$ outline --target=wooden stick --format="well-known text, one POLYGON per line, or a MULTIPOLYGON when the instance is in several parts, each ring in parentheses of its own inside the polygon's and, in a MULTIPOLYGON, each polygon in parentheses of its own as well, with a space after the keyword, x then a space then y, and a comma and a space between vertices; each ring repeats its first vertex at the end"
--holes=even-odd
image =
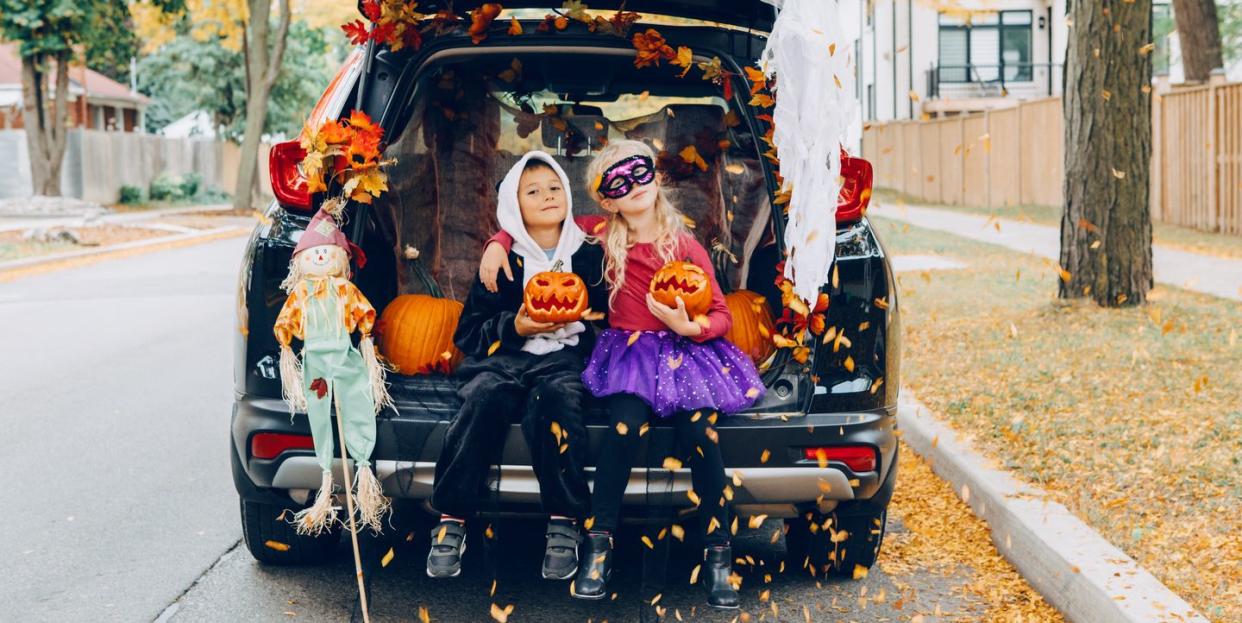
POLYGON ((343 419, 340 412, 339 399, 333 386, 333 397, 336 414, 338 435, 340 442, 340 450, 345 483, 345 492, 348 516, 348 525, 350 533, 361 607, 364 623, 370 623, 368 606, 358 541, 352 491, 352 477, 346 454, 346 449, 343 419))

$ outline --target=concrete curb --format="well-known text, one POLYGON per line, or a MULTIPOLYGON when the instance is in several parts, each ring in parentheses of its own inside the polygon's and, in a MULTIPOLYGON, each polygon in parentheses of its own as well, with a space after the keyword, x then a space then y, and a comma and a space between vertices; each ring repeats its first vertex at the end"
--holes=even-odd
POLYGON ((229 226, 176 235, 166 236, 55 254, 0 262, 0 279, 10 272, 40 268, 54 264, 115 254, 126 255, 130 252, 139 252, 167 246, 172 247, 240 235, 248 232, 251 228, 236 226, 229 226))
POLYGON ((935 473, 950 483, 959 497, 990 526, 992 539, 999 551, 1047 601, 1075 623, 1124 623, 1181 622, 1208 623, 1205 618, 1137 563, 1072 514, 1064 505, 1048 500, 1045 491, 1023 483, 976 452, 971 443, 940 420, 903 388, 898 411, 898 420, 904 442, 929 461, 935 473))

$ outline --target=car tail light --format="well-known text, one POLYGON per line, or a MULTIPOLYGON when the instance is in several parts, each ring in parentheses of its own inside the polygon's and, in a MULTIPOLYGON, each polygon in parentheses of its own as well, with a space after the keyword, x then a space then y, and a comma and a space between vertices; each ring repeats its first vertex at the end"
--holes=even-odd
POLYGON ((256 434, 251 438, 251 457, 262 459, 270 459, 275 458, 285 451, 290 450, 314 449, 313 438, 309 435, 264 432, 256 434))
POLYGON ((860 445, 856 446, 829 446, 804 448, 804 459, 813 460, 825 464, 829 461, 837 461, 843 463, 854 472, 867 472, 876 470, 877 461, 874 447, 860 445))
POLYGON ((284 207, 308 211, 312 206, 311 197, 305 178, 299 168, 299 164, 305 156, 305 152, 297 140, 272 144, 269 157, 269 172, 273 193, 279 203, 284 207))
POLYGON ((871 164, 866 159, 850 157, 842 150, 841 159, 841 175, 843 179, 842 187, 839 197, 836 215, 837 223, 849 223, 859 220, 863 215, 868 205, 872 194, 873 172, 871 164))

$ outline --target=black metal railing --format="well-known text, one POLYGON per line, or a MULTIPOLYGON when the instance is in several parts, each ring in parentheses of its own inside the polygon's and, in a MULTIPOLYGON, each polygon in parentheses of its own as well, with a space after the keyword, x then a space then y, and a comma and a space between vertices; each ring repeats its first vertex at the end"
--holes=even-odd
POLYGON ((1029 85, 1037 87, 1042 95, 1052 95, 1057 92, 1055 87, 1060 85, 1063 65, 1046 63, 1005 63, 995 64, 938 65, 927 70, 928 100, 941 96, 941 85, 967 85, 976 87, 977 96, 1007 96, 1010 86, 1020 84, 1024 86, 1029 85))

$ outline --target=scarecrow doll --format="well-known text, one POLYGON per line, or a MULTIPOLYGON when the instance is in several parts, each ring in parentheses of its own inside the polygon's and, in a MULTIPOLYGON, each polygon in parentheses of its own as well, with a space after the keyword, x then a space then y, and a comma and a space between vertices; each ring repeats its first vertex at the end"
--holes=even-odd
POLYGON ((332 501, 333 486, 332 465, 334 447, 332 413, 335 406, 342 442, 357 466, 355 482, 359 522, 377 532, 390 505, 369 463, 376 436, 375 414, 391 401, 385 387, 385 371, 378 359, 371 335, 376 316, 374 308, 349 278, 351 254, 361 267, 366 261, 360 250, 347 239, 330 212, 321 209, 313 218, 294 250, 289 275, 281 286, 289 295, 274 325, 274 333, 281 346, 280 365, 283 396, 293 411, 305 410, 310 423, 317 459, 323 470, 322 482, 313 505, 295 514, 296 529, 302 534, 320 534, 338 519, 332 501), (290 346, 295 337, 304 341, 300 362, 290 346), (357 348, 350 337, 356 331, 362 335, 357 348))

